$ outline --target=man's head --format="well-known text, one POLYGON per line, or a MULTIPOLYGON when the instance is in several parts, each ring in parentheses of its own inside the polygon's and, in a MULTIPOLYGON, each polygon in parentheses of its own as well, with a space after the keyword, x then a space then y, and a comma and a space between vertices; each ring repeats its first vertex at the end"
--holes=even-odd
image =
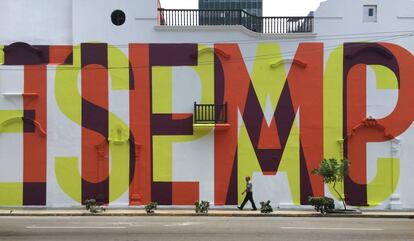
POLYGON ((245 179, 246 181, 250 181, 251 177, 250 179, 250 176, 246 176, 245 179))

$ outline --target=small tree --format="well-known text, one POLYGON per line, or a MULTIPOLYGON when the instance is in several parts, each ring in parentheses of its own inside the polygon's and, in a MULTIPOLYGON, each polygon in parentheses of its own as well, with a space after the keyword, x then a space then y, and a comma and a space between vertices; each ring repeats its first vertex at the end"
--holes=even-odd
POLYGON ((322 177, 325 184, 332 184, 333 189, 339 197, 342 202, 344 206, 345 210, 347 209, 345 200, 344 198, 339 192, 336 188, 336 184, 339 182, 342 182, 349 172, 349 166, 350 162, 346 159, 341 159, 339 162, 337 159, 332 158, 328 159, 323 159, 320 165, 317 169, 312 170, 312 174, 314 174, 322 177))

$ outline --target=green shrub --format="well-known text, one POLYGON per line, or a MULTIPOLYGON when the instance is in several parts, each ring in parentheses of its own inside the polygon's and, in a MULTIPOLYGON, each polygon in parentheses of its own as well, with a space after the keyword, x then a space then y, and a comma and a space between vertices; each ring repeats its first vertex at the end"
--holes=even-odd
POLYGON ((208 201, 196 201, 195 204, 195 212, 198 213, 208 213, 209 208, 210 204, 208 201))
POLYGON ((273 211, 273 209, 271 205, 270 204, 270 200, 269 200, 265 202, 260 202, 261 207, 260 209, 261 213, 272 213, 273 211))
POLYGON ((318 212, 319 212, 324 215, 327 213, 332 212, 335 208, 334 199, 333 199, 329 197, 309 197, 309 201, 312 206, 314 206, 315 210, 318 212))
POLYGON ((157 208, 157 204, 158 206, 157 202, 151 202, 145 206, 145 211, 148 213, 154 213, 154 210, 158 209, 157 208))
POLYGON ((90 213, 95 214, 99 212, 107 211, 102 207, 98 205, 96 200, 94 199, 87 199, 89 200, 85 200, 85 204, 86 210, 90 211, 90 213))

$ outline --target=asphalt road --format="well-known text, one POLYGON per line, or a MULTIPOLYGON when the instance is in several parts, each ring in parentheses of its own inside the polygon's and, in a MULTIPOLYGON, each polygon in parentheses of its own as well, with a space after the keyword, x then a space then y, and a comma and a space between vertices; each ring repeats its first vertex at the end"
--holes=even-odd
POLYGON ((51 240, 62 241, 72 240, 81 241, 159 241, 185 241, 189 240, 200 241, 230 240, 239 241, 273 240, 290 241, 298 240, 315 241, 327 240, 332 241, 357 240, 414 241, 414 219, 383 219, 353 218, 294 218, 252 217, 233 218, 225 217, 0 217, 0 240, 13 241, 17 240, 38 241, 47 241, 51 240))

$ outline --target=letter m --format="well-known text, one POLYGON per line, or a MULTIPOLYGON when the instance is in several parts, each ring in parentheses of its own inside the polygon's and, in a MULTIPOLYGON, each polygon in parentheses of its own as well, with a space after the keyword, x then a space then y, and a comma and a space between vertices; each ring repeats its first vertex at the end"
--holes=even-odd
MULTIPOLYGON (((239 122, 239 112, 245 125, 247 132, 263 174, 276 174, 291 131, 297 117, 299 125, 299 152, 300 200, 301 204, 308 204, 308 196, 319 196, 324 194, 324 186, 321 178, 311 174, 312 170, 318 167, 319 163, 323 157, 323 43, 305 43, 299 45, 286 79, 281 86, 279 99, 275 107, 270 125, 267 124, 257 93, 257 88, 276 88, 277 84, 268 83, 263 86, 254 86, 239 48, 237 44, 215 44, 216 57, 215 62, 215 98, 216 104, 223 103, 228 103, 228 119, 230 127, 227 131, 215 130, 215 205, 233 205, 237 203, 237 173, 239 122), (223 57, 223 51, 227 55, 223 57)), ((261 53, 256 56, 256 61, 260 60, 263 64, 262 68, 275 68, 276 63, 270 60, 276 56, 261 53)))

